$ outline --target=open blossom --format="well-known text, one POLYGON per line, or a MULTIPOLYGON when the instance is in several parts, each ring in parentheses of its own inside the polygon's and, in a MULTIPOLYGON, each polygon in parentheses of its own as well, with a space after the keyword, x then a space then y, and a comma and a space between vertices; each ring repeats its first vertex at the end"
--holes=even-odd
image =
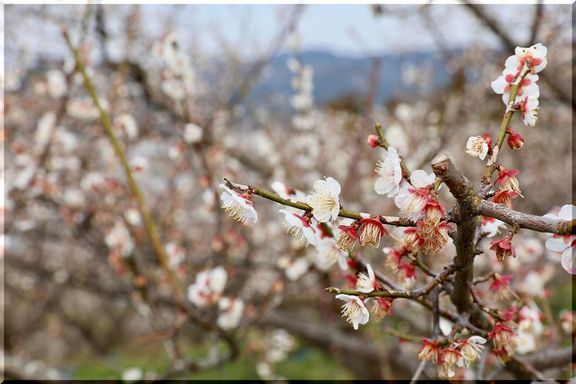
POLYGON ((377 194, 384 195, 391 197, 395 196, 398 192, 400 184, 402 180, 402 171, 400 163, 400 158, 395 148, 390 146, 387 151, 385 159, 383 161, 379 161, 376 168, 376 172, 379 176, 375 183, 374 187, 377 194))
POLYGON ((395 204, 402 212, 410 216, 415 217, 420 215, 430 198, 430 188, 435 180, 435 176, 433 173, 427 174, 422 170, 414 170, 410 176, 410 181, 412 182, 412 186, 405 184, 403 185, 395 198, 395 204))
POLYGON ((398 266, 403 258, 408 255, 411 251, 407 246, 403 245, 402 247, 396 248, 390 248, 384 247, 383 251, 387 256, 385 263, 386 267, 397 273, 398 269, 398 266))
POLYGON ((462 362, 464 366, 469 367, 471 363, 479 359, 484 347, 483 346, 487 341, 486 339, 480 336, 472 336, 458 342, 458 346, 459 346, 462 357, 462 362))
POLYGON ((512 204, 511 200, 516 198, 520 195, 517 192, 509 190, 504 189, 499 191, 495 194, 493 198, 493 202, 504 205, 508 208, 512 209, 512 204))
POLYGON ((314 194, 307 196, 306 201, 312 208, 312 213, 319 222, 325 222, 337 219, 340 210, 339 195, 341 191, 341 186, 334 178, 329 177, 324 180, 316 180, 313 185, 315 192, 314 194))
POLYGON ((369 312, 364 303, 359 297, 351 295, 339 294, 334 297, 345 302, 342 308, 342 313, 348 322, 352 324, 354 329, 357 330, 359 325, 368 323, 369 319, 369 312))
MULTIPOLYGON (((565 270, 572 274, 576 274, 576 266, 574 262, 574 254, 575 256, 574 248, 576 245, 576 236, 572 235, 554 235, 546 241, 545 245, 547 249, 553 252, 561 252, 561 264, 565 270)), ((564 205, 560 210, 557 215, 548 214, 543 217, 565 220, 573 220, 576 216, 576 206, 572 205, 564 205)))
POLYGON ((518 104, 519 109, 521 112, 523 121, 526 126, 534 127, 537 121, 538 115, 539 105, 539 101, 537 96, 533 95, 525 95, 518 104))
POLYGON ((383 224, 376 218, 360 219, 359 222, 360 226, 358 231, 359 233, 359 239, 362 246, 368 245, 376 248, 379 246, 381 237, 388 233, 383 224))
POLYGON ((283 258, 278 261, 279 267, 283 268, 288 279, 292 281, 296 281, 297 280, 308 271, 309 267, 309 261, 304 257, 298 257, 297 259, 291 260, 283 258))
POLYGON ((516 177, 521 171, 514 169, 507 169, 500 167, 499 171, 499 175, 495 181, 495 185, 500 185, 501 190, 507 190, 515 192, 520 196, 522 196, 518 181, 516 177))
POLYGON ((318 241, 318 237, 314 228, 310 223, 310 219, 301 216, 297 214, 284 209, 281 209, 279 212, 283 213, 285 217, 285 224, 290 234, 299 241, 303 241, 307 244, 317 245, 318 241))
POLYGON ((351 252, 359 238, 359 236, 356 227, 352 225, 350 226, 341 225, 338 227, 340 231, 337 242, 338 246, 344 251, 351 252))
POLYGON ((202 139, 203 133, 203 129, 199 126, 195 124, 190 123, 185 125, 183 135, 184 141, 187 143, 192 144, 200 142, 202 139))
POLYGON ((439 347, 437 342, 432 340, 424 339, 422 341, 423 345, 418 355, 418 359, 422 361, 430 361, 435 364, 438 364, 440 361, 439 347))
POLYGON ((195 283, 189 286, 187 294, 188 300, 199 307, 203 307, 218 300, 225 287, 227 280, 227 274, 225 269, 219 266, 211 270, 199 272, 196 276, 196 280, 195 283))
POLYGON ((370 299, 373 303, 371 310, 377 321, 381 320, 391 313, 392 307, 392 299, 384 297, 374 297, 370 299))
POLYGON ((409 252, 416 253, 422 248, 426 241, 422 233, 422 224, 418 224, 417 227, 408 228, 403 231, 405 235, 403 239, 403 245, 409 252))
POLYGON ((486 238, 491 238, 498 234, 502 226, 505 226, 505 223, 501 221, 491 217, 484 216, 482 217, 481 226, 481 233, 487 233, 486 238))
POLYGON ((370 264, 366 264, 368 275, 363 273, 359 273, 358 278, 356 282, 356 290, 363 293, 369 293, 373 291, 378 288, 374 272, 370 264))
POLYGON ((514 349, 515 336, 515 332, 510 326, 504 323, 500 322, 495 324, 492 330, 489 334, 489 339, 493 342, 495 349, 505 349, 509 351, 514 349))
POLYGON ((130 255, 134 248, 134 241, 133 241, 129 231, 126 227, 123 221, 117 221, 114 226, 107 234, 105 238, 105 242, 108 247, 113 251, 119 252, 121 256, 126 257, 130 255))
POLYGON ((454 348, 445 348, 440 351, 440 363, 438 366, 438 374, 440 378, 452 378, 455 374, 455 367, 463 365, 462 361, 463 361, 462 355, 459 351, 454 348))
POLYGON ((468 140, 466 146, 466 151, 470 156, 478 157, 482 160, 484 160, 490 148, 489 143, 484 137, 480 136, 471 136, 468 140))
POLYGON ((449 239, 448 233, 450 226, 448 222, 444 220, 434 219, 426 219, 417 222, 417 228, 420 244, 416 248, 421 247, 422 251, 427 254, 431 254, 440 250, 445 246, 449 239))
POLYGON ((411 288, 414 284, 416 275, 416 271, 415 266, 409 263, 400 263, 398 266, 398 276, 400 283, 403 288, 407 289, 411 288))
POLYGON ((257 212, 255 211, 250 194, 241 194, 232 190, 223 184, 220 184, 220 188, 224 189, 221 195, 222 208, 228 212, 232 218, 245 224, 249 222, 256 223, 258 218, 257 212))
POLYGON ((174 268, 180 265, 184 261, 185 257, 185 253, 184 249, 177 244, 172 242, 165 245, 166 252, 169 257, 169 265, 174 268))
POLYGON ((546 67, 547 63, 547 48, 540 43, 538 43, 528 48, 522 47, 516 47, 515 51, 515 55, 508 57, 505 63, 506 68, 510 68, 519 71, 523 69, 524 65, 529 65, 531 75, 532 74, 538 73, 546 67))
POLYGON ((221 329, 228 330, 236 328, 239 324, 242 317, 243 312, 244 308, 244 304, 242 300, 237 298, 235 299, 226 297, 222 297, 218 302, 218 307, 221 312, 217 320, 217 324, 221 329))
MULTIPOLYGON (((504 104, 508 104, 509 100, 511 85, 517 80, 520 75, 520 71, 512 68, 505 68, 501 76, 492 82, 491 86, 495 93, 504 95, 502 97, 504 104)), ((537 75, 527 75, 519 85, 517 93, 517 97, 522 96, 526 94, 539 95, 539 90, 536 82, 539 79, 537 75)))
POLYGON ((489 288, 498 298, 502 300, 510 298, 514 294, 510 289, 510 284, 512 280, 513 276, 511 275, 501 275, 496 272, 492 278, 492 281, 489 288))
POLYGON ((508 256, 516 257, 510 240, 508 236, 504 238, 499 240, 492 240, 490 249, 495 251, 498 260, 503 263, 508 256))
POLYGON ((326 237, 319 240, 316 246, 316 250, 319 252, 316 258, 315 263, 318 268, 322 270, 327 270, 331 267, 337 262, 341 270, 348 270, 347 261, 347 253, 338 246, 337 242, 334 238, 330 237, 326 237))

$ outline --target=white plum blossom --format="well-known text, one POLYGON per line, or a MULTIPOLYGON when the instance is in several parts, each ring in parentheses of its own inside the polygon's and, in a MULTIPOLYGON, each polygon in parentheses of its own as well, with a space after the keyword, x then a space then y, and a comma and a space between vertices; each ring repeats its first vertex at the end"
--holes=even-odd
POLYGON ((142 223, 142 218, 140 213, 137 209, 133 208, 129 208, 124 214, 124 216, 126 220, 130 225, 135 226, 140 226, 142 223))
POLYGON ((508 57, 505 63, 505 67, 519 71, 523 69, 526 64, 529 65, 532 75, 541 71, 547 66, 547 49, 541 42, 527 48, 523 47, 515 47, 515 55, 508 57))
POLYGON ((342 314, 346 319, 350 323, 351 323, 354 329, 357 330, 359 325, 367 324, 369 320, 369 311, 366 307, 364 303, 359 297, 353 295, 339 294, 334 297, 345 302, 342 307, 342 314))
POLYGON ((410 180, 415 188, 423 188, 427 187, 431 185, 435 182, 436 177, 434 173, 427 174, 424 170, 413 170, 410 176, 410 180))
POLYGON ((404 213, 412 217, 418 217, 428 201, 430 191, 429 186, 435 182, 435 175, 432 173, 428 174, 422 170, 414 170, 410 176, 411 186, 407 183, 403 183, 399 191, 394 200, 397 207, 404 213))
POLYGON ((472 336, 464 340, 459 343, 461 348, 462 360, 459 361, 459 365, 462 366, 469 367, 471 363, 479 359, 484 348, 483 345, 486 344, 487 340, 480 336, 472 336))
POLYGON ((244 303, 241 299, 237 298, 236 299, 225 297, 219 298, 218 304, 219 310, 222 311, 219 316, 217 320, 217 324, 221 329, 228 330, 232 329, 237 328, 241 320, 244 309, 244 303))
MULTIPOLYGON (((520 72, 511 68, 505 68, 501 76, 499 77, 491 83, 491 87, 496 94, 502 94, 502 99, 505 105, 507 105, 509 101, 511 87, 520 75, 520 72)), ((536 82, 540 79, 538 75, 530 75, 529 73, 519 85, 517 93, 517 98, 515 101, 520 97, 526 95, 531 95, 537 98, 539 97, 539 88, 536 82)))
POLYGON ((483 220, 482 220, 480 229, 481 233, 486 233, 486 238, 491 238, 498 234, 500 231, 500 229, 506 225, 505 223, 497 219, 489 217, 483 217, 483 220))
MULTIPOLYGON (((572 235, 554 235, 546 241, 545 245, 548 250, 554 252, 562 253, 561 258, 561 264, 565 270, 572 274, 576 274, 576 266, 574 262, 574 247, 576 244, 576 236, 572 235)), ((559 211, 557 215, 549 214, 543 216, 555 219, 568 220, 573 220, 576 216, 576 206, 572 205, 564 205, 559 211)))
POLYGON ((221 195, 222 208, 228 212, 232 218, 245 224, 250 223, 257 223, 258 215, 254 208, 250 195, 237 193, 223 184, 219 184, 220 188, 224 189, 221 195))
POLYGON ((306 245, 310 244, 315 246, 318 242, 318 237, 316 233, 316 229, 311 225, 310 220, 303 217, 296 213, 294 213, 284 209, 282 209, 278 212, 284 214, 285 220, 285 225, 288 231, 292 236, 298 240, 306 243, 306 245))
POLYGON ((368 274, 360 273, 357 280, 356 286, 356 290, 363 293, 369 293, 374 291, 376 282, 375 275, 373 270, 369 263, 366 266, 368 274))
POLYGON ((59 98, 65 95, 67 91, 67 85, 65 76, 63 72, 59 70, 49 70, 46 75, 47 82, 47 86, 49 94, 52 98, 59 98))
POLYGON ((519 285, 518 289, 522 292, 535 297, 542 297, 545 293, 545 287, 549 280, 553 277, 554 273, 554 268, 550 264, 546 264, 545 266, 538 270, 531 271, 526 275, 524 279, 519 285))
POLYGON ((308 271, 309 267, 309 263, 307 259, 303 257, 300 257, 294 260, 285 262, 282 260, 279 261, 280 267, 284 268, 287 278, 292 281, 296 281, 297 280, 308 271))
POLYGON ((523 121, 526 126, 534 127, 537 121, 538 115, 539 105, 539 101, 537 96, 531 95, 525 95, 519 105, 522 116, 523 121))
POLYGON ((338 247, 337 242, 334 237, 326 237, 319 240, 316 246, 316 249, 318 253, 315 259, 315 264, 319 269, 323 270, 327 270, 331 267, 337 262, 341 270, 348 270, 347 259, 347 253, 338 247))
POLYGON ((536 342, 534 334, 528 332, 520 331, 516 333, 515 340, 515 352, 521 355, 529 353, 535 351, 536 347, 536 342))
POLYGON ((138 134, 138 127, 137 123, 135 119, 132 115, 126 113, 122 113, 124 114, 119 115, 116 120, 116 124, 123 129, 129 139, 133 139, 137 138, 138 134))
POLYGON ((219 266, 211 270, 199 272, 196 276, 195 283, 189 286, 187 293, 188 300, 198 307, 203 307, 214 302, 219 299, 225 287, 227 280, 227 272, 223 267, 219 266))
POLYGON ((112 229, 108 233, 105 238, 105 243, 111 250, 115 250, 119 251, 121 256, 125 257, 129 256, 134 248, 134 243, 130 234, 123 221, 117 221, 112 229))
POLYGON ((166 243, 165 249, 167 254, 168 254, 170 267, 174 268, 180 265, 184 261, 185 255, 184 249, 174 242, 166 243))
POLYGON ((191 144, 197 143, 201 141, 203 136, 203 129, 199 126, 195 124, 190 123, 185 125, 184 130, 183 137, 185 142, 191 144))
POLYGON ((471 136, 468 140, 466 146, 466 153, 474 157, 478 157, 483 161, 488 153, 489 148, 488 141, 484 137, 480 136, 471 136))
POLYGON ((374 188, 377 194, 386 195, 389 197, 394 197, 398 192, 400 184, 402 180, 402 171, 400 163, 400 158, 395 148, 393 147, 389 147, 384 160, 379 161, 376 168, 376 172, 379 176, 375 183, 374 188))
POLYGON ((335 220, 338 216, 340 208, 339 197, 341 190, 340 184, 333 177, 329 177, 324 180, 316 180, 313 185, 315 193, 306 197, 306 203, 312 207, 312 215, 320 222, 327 222, 331 220, 335 220))

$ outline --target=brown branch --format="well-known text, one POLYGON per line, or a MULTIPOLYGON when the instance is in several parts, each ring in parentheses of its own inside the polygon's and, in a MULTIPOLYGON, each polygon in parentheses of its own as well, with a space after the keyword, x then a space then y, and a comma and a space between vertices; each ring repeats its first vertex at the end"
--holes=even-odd
POLYGON ((456 168, 448 156, 444 153, 432 161, 431 165, 434 172, 448 187, 453 196, 457 199, 460 212, 460 219, 457 225, 457 233, 454 240, 457 253, 454 259, 454 263, 456 270, 454 277, 454 288, 451 295, 451 298, 459 313, 467 313, 471 311, 473 302, 470 293, 473 276, 473 263, 475 255, 475 247, 474 240, 477 223, 476 218, 476 214, 480 199, 473 189, 471 184, 456 168))
POLYGON ((576 218, 570 221, 550 218, 528 214, 512 210, 503 205, 483 200, 480 202, 479 213, 483 215, 495 218, 513 226, 516 225, 522 228, 540 232, 553 233, 563 235, 575 234, 576 228, 576 218))

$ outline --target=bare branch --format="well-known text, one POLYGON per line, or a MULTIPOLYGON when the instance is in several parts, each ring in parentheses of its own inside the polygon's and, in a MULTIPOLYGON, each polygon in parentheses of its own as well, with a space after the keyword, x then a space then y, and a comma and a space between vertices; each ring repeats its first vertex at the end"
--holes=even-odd
POLYGON ((495 218, 511 225, 517 225, 521 228, 529 229, 534 231, 559 234, 564 235, 575 234, 576 226, 576 220, 569 221, 528 214, 512 210, 503 205, 494 203, 489 201, 482 200, 479 209, 479 213, 483 215, 495 218))

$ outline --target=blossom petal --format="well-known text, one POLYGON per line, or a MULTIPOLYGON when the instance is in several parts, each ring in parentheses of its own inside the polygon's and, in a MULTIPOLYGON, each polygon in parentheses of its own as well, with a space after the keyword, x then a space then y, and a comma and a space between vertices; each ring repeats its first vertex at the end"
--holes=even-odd
POLYGON ((563 238, 550 238, 546 241, 545 245, 547 249, 553 252, 563 252, 568 246, 569 245, 564 242, 563 238))
POLYGON ((576 267, 574 261, 574 255, 573 249, 572 247, 568 247, 562 254, 561 259, 561 264, 564 269, 569 273, 572 274, 576 274, 576 267))

